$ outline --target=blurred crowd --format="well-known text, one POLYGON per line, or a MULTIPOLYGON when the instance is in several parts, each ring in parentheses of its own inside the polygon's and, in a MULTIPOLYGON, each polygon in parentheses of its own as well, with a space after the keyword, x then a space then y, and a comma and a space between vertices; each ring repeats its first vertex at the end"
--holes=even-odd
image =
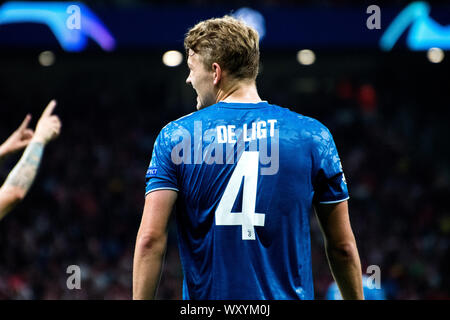
MULTIPOLYGON (((56 111, 63 123, 61 136, 46 148, 39 174, 26 199, 0 223, 0 299, 131 299, 132 262, 135 240, 144 204, 145 176, 154 141, 160 129, 168 122, 192 111, 195 98, 184 82, 187 70, 180 71, 148 69, 143 61, 150 58, 140 56, 103 60, 104 67, 94 56, 95 66, 72 67, 85 58, 78 57, 70 64, 56 64, 53 71, 36 69, 36 65, 12 59, 9 68, 5 66, 0 74, 0 139, 4 141, 29 111, 35 116, 52 97, 58 100, 56 111), (81 290, 69 290, 66 284, 69 265, 79 265, 81 272, 81 290)), ((419 81, 413 76, 393 70, 391 64, 363 77, 341 77, 330 70, 331 82, 307 92, 287 84, 295 82, 285 76, 283 81, 270 74, 270 63, 281 63, 276 56, 267 58, 265 68, 258 81, 262 98, 320 120, 332 132, 341 157, 351 197, 349 204, 352 226, 356 236, 364 273, 369 265, 379 265, 381 272, 381 281, 388 299, 449 299, 450 295, 449 256, 450 211, 447 201, 450 194, 447 142, 442 134, 446 129, 445 124, 434 112, 433 106, 448 102, 448 91, 425 85, 434 82, 427 77, 419 81)), ((159 299, 181 299, 182 276, 176 240, 176 227, 172 220, 164 270, 158 295, 159 299)), ((316 298, 323 299, 332 279, 326 260, 321 234, 315 218, 311 213, 313 267, 316 298)), ((8 159, 0 168, 0 176, 4 179, 20 155, 8 159)), ((449 79, 444 76, 439 79, 443 88, 448 87, 449 79)))
MULTIPOLYGON (((444 156, 437 150, 427 153, 419 149, 428 149, 438 145, 439 136, 432 136, 439 122, 422 123, 429 110, 420 112, 415 120, 413 113, 423 106, 412 104, 406 109, 395 105, 396 110, 380 110, 391 106, 376 101, 376 90, 370 85, 365 84, 356 88, 353 95, 348 96, 338 91, 337 99, 331 108, 323 108, 321 117, 330 128, 337 142, 347 179, 350 194, 349 207, 352 226, 354 230, 361 258, 363 274, 373 275, 367 268, 372 265, 380 267, 381 283, 388 299, 450 299, 450 277, 446 274, 450 266, 450 249, 449 245, 450 223, 449 206, 446 200, 450 194, 449 165, 439 164, 439 158, 444 156), (371 92, 368 99, 361 99, 367 89, 371 92)), ((313 269, 315 273, 316 295, 321 298, 332 280, 329 274, 321 246, 316 246, 313 250, 313 269)), ((312 228, 316 243, 321 243, 321 233, 313 219, 312 228)), ((390 89, 383 87, 380 91, 390 89)))

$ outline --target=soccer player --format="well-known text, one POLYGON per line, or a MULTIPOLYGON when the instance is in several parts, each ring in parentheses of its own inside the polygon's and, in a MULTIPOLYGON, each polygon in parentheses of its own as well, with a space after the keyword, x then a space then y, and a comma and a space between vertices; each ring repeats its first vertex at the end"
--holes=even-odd
POLYGON ((259 40, 257 32, 234 18, 226 16, 201 22, 187 32, 184 43, 187 53, 190 72, 186 82, 192 85, 197 94, 197 111, 170 123, 163 128, 156 140, 146 178, 146 196, 142 219, 136 241, 133 272, 133 299, 154 299, 156 294, 166 247, 169 217, 176 204, 176 216, 180 255, 184 274, 183 299, 314 299, 311 263, 310 232, 310 214, 314 206, 325 238, 326 250, 331 270, 345 299, 363 299, 360 259, 349 219, 347 203, 348 191, 335 143, 328 129, 318 121, 262 100, 258 94, 255 81, 259 65, 259 40))
POLYGON ((52 100, 48 105, 42 114, 37 124, 35 132, 27 127, 31 119, 31 115, 27 115, 20 127, 0 146, 0 162, 6 156, 16 152, 25 147, 26 148, 20 160, 8 176, 6 180, 0 189, 0 220, 19 203, 25 197, 35 178, 40 164, 44 149, 48 142, 54 139, 60 134, 61 124, 60 119, 55 115, 51 115, 56 105, 56 101, 52 100))

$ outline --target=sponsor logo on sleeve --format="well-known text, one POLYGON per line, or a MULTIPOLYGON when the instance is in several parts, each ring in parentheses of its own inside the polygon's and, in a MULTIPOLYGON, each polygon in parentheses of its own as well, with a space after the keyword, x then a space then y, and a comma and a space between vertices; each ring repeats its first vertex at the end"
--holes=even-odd
POLYGON ((147 171, 146 176, 147 178, 154 177, 157 175, 157 171, 158 171, 157 167, 149 167, 147 171))

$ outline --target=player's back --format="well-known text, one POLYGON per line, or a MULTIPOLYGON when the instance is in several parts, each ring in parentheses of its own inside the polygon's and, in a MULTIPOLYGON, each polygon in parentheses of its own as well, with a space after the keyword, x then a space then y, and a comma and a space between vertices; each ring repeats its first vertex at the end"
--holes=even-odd
POLYGON ((347 191, 340 173, 340 162, 330 132, 321 124, 315 120, 265 102, 254 104, 221 102, 170 123, 162 131, 155 145, 147 187, 147 193, 162 187, 178 190, 177 218, 180 252, 185 279, 183 297, 193 299, 313 299, 313 286, 311 266, 309 218, 313 201, 324 202, 336 202, 347 198, 347 191), (329 185, 334 178, 336 185, 329 185))

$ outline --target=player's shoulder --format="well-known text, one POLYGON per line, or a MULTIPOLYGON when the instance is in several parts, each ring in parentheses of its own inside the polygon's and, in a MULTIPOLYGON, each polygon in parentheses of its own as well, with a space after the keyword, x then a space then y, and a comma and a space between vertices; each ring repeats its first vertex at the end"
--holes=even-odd
POLYGON ((328 128, 321 122, 315 118, 303 115, 288 108, 276 105, 272 105, 279 110, 277 112, 281 112, 284 119, 298 130, 300 135, 304 138, 320 136, 324 139, 328 139, 331 138, 331 134, 328 128))
POLYGON ((189 123, 195 112, 191 113, 183 116, 177 119, 173 120, 168 123, 161 129, 161 133, 170 133, 177 130, 185 127, 187 123, 189 123))
POLYGON ((162 128, 159 134, 162 139, 169 141, 176 142, 188 136, 192 135, 196 121, 198 121, 202 119, 206 109, 209 108, 205 108, 188 114, 183 116, 168 123, 162 128))
POLYGON ((203 118, 204 117, 209 115, 213 110, 212 106, 206 108, 198 110, 195 111, 181 117, 170 122, 166 125, 166 127, 171 128, 176 128, 183 127, 185 128, 190 126, 197 120, 202 120, 203 118))

